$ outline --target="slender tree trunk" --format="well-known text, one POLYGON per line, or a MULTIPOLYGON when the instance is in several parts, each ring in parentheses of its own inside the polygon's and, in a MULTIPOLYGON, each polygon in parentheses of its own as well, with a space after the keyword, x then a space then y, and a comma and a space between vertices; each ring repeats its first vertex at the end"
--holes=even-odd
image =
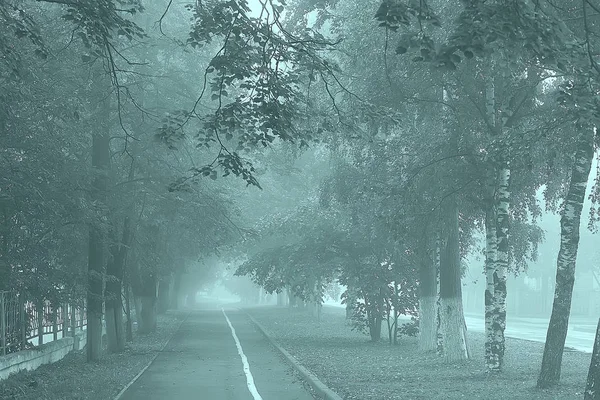
POLYGON ((440 286, 441 288, 440 279, 441 257, 441 240, 438 232, 438 236, 436 240, 435 258, 436 278, 436 291, 437 289, 436 306, 436 351, 439 356, 443 356, 444 352, 443 331, 442 327, 441 306, 440 286))
POLYGON ((437 276, 436 265, 423 254, 420 265, 419 272, 419 350, 428 352, 437 350, 437 343, 436 305, 437 299, 437 276))
MULTIPOLYGON (((102 330, 103 276, 106 263, 106 255, 105 246, 106 240, 105 229, 101 227, 100 223, 96 222, 90 225, 89 232, 88 263, 87 322, 87 362, 99 361, 102 348, 102 330)), ((98 121, 97 128, 92 134, 92 166, 95 172, 92 184, 91 199, 97 204, 101 214, 105 215, 103 210, 106 200, 108 181, 108 175, 110 167, 110 156, 108 116, 110 115, 110 105, 107 98, 100 105, 97 117, 98 121)))
POLYGON ((144 277, 142 284, 143 285, 142 289, 143 291, 140 297, 141 306, 138 331, 143 334, 154 332, 156 330, 157 322, 156 313, 157 315, 157 298, 156 294, 157 284, 155 276, 151 274, 144 277))
POLYGON ((319 321, 321 320, 322 304, 322 290, 320 280, 316 279, 313 286, 313 292, 311 296, 311 311, 314 317, 319 321))
MULTIPOLYGON (((495 285, 494 278, 496 270, 496 256, 497 252, 496 225, 497 221, 495 211, 493 195, 488 199, 485 219, 486 239, 486 258, 485 265, 486 287, 484 295, 485 309, 485 363, 488 371, 499 371, 499 367, 498 350, 496 346, 496 338, 494 325, 495 315, 495 301, 494 297, 495 293, 495 285)), ((493 192, 495 184, 487 189, 493 192)))
POLYGON ((159 281, 158 288, 157 311, 160 314, 165 314, 169 308, 170 292, 170 279, 165 277, 159 281))
POLYGON ((496 264, 496 269, 494 275, 494 319, 492 327, 494 334, 494 341, 491 347, 495 355, 494 359, 498 362, 494 365, 487 365, 492 370, 501 371, 503 366, 505 347, 505 338, 504 333, 506 325, 506 317, 507 277, 509 253, 508 235, 509 225, 509 202, 510 194, 509 190, 510 172, 509 168, 501 168, 498 173, 497 186, 496 227, 496 239, 497 243, 496 264))
POLYGON ((398 328, 399 330, 398 322, 399 314, 398 312, 394 312, 394 321, 393 340, 393 344, 396 345, 398 344, 398 328))
POLYGON ((0 211, 1 213, 0 217, 2 221, 0 228, 0 234, 2 237, 0 244, 0 291, 4 290, 5 291, 10 290, 11 274, 11 268, 8 256, 9 246, 9 241, 10 223, 8 211, 8 197, 3 196, 0 193, 0 211))
POLYGON ((510 169, 503 168, 498 171, 496 179, 488 178, 488 194, 485 224, 486 228, 486 264, 485 271, 486 279, 485 302, 485 328, 486 332, 485 351, 485 361, 487 372, 498 372, 502 371, 505 348, 505 341, 504 332, 506 324, 506 279, 508 264, 508 233, 509 185, 510 169))
POLYGON ((373 315, 369 317, 370 322, 369 323, 369 331, 370 337, 372 342, 379 342, 381 339, 381 330, 383 321, 380 315, 378 315, 373 311, 373 315))
POLYGON ((123 323, 123 314, 122 285, 128 249, 131 243, 132 239, 131 225, 130 218, 126 217, 123 224, 123 228, 122 237, 119 244, 111 247, 112 260, 107 265, 106 300, 106 320, 107 342, 108 351, 112 353, 117 353, 125 350, 125 331, 123 323))
POLYGON ((135 321, 137 324, 137 331, 139 332, 140 327, 142 322, 141 321, 141 313, 142 307, 141 296, 136 295, 134 291, 133 294, 133 301, 135 313, 136 319, 135 317, 135 321))
POLYGON ((393 343, 393 327, 394 329, 393 320, 393 307, 391 303, 392 302, 386 301, 386 310, 387 316, 386 320, 388 335, 388 341, 391 346, 393 343))
POLYGON ((289 309, 293 309, 296 305, 297 301, 297 297, 295 296, 291 287, 288 287, 287 289, 289 301, 288 303, 288 307, 289 309))
POLYGON ((562 359, 568 326, 575 275, 575 270, 580 233, 580 220, 590 171, 594 156, 593 143, 593 135, 586 132, 580 136, 571 175, 569 186, 561 216, 561 240, 557 263, 556 285, 552 311, 546 339, 540 374, 537 383, 538 388, 546 388, 557 384, 560 378, 562 359))
POLYGON ((440 312, 444 346, 444 357, 446 362, 454 362, 468 360, 467 340, 466 335, 462 301, 461 274, 459 243, 459 215, 456 197, 453 195, 449 197, 446 215, 447 223, 445 227, 446 239, 445 247, 442 253, 440 276, 440 312))
POLYGON ((588 373, 587 382, 584 396, 584 400, 600 400, 600 319, 599 319, 597 327, 591 361, 588 373))
MULTIPOLYGON (((506 277, 508 266, 508 256, 509 186, 510 171, 506 162, 499 170, 490 160, 486 160, 488 171, 486 179, 486 208, 485 212, 486 238, 486 260, 485 271, 486 279, 485 302, 485 329, 486 333, 485 350, 485 364, 488 372, 498 372, 502 370, 505 347, 504 331, 506 324, 506 277)), ((503 123, 496 118, 495 67, 493 60, 489 66, 488 78, 486 82, 486 112, 490 130, 490 138, 501 135, 503 130, 503 123)), ((503 85, 505 81, 504 69, 498 78, 503 85)))
POLYGON ((364 296, 366 297, 364 299, 367 312, 367 319, 370 337, 372 342, 379 342, 381 339, 381 334, 383 321, 382 316, 382 308, 383 306, 381 293, 376 293, 371 297, 364 296))
POLYGON ((133 331, 131 311, 131 302, 130 289, 129 285, 126 285, 124 290, 125 296, 126 323, 126 342, 133 342, 133 331))
POLYGON ((173 289, 171 292, 171 308, 175 310, 180 309, 180 297, 181 285, 182 281, 183 273, 179 267, 175 272, 173 284, 173 289))
POLYGON ((104 266, 104 261, 103 236, 95 227, 91 227, 89 235, 88 268, 87 318, 86 340, 87 358, 87 362, 94 362, 99 361, 102 348, 102 277, 104 266))
POLYGON ((345 315, 347 320, 351 319, 354 313, 354 307, 357 299, 357 295, 356 290, 353 286, 349 285, 347 287, 346 298, 345 315))

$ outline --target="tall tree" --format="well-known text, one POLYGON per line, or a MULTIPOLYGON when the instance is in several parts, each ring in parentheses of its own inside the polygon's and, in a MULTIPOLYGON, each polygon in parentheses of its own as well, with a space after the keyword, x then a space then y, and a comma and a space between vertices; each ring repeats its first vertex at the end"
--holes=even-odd
POLYGON ((580 233, 581 215, 590 171, 594 155, 594 129, 586 124, 578 124, 577 145, 572 166, 570 180, 561 215, 561 240, 557 263, 556 285, 551 317, 547 333, 541 369, 537 384, 542 389, 556 384, 560 377, 562 359, 568 326, 575 275, 575 271, 580 233))
MULTIPOLYGON (((93 128, 92 135, 91 158, 94 174, 90 199, 98 217, 95 222, 91 224, 89 232, 88 263, 87 330, 87 361, 99 361, 102 348, 103 285, 103 281, 107 259, 106 255, 107 233, 107 195, 110 171, 110 100, 105 98, 97 103, 91 118, 93 128)), ((96 67, 94 77, 95 82, 102 89, 107 88, 101 84, 106 81, 106 77, 101 69, 96 67)), ((99 99, 102 95, 103 91, 98 91, 99 99)))

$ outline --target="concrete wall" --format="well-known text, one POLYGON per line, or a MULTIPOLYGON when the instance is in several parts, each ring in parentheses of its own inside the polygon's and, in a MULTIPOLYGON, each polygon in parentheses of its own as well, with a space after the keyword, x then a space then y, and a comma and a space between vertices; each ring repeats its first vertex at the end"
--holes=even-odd
POLYGON ((0 356, 0 380, 6 379, 10 374, 18 372, 22 370, 33 370, 44 364, 53 363, 61 359, 73 350, 81 350, 85 347, 86 341, 86 331, 80 331, 73 337, 67 337, 47 343, 33 349, 24 350, 4 356, 0 356))

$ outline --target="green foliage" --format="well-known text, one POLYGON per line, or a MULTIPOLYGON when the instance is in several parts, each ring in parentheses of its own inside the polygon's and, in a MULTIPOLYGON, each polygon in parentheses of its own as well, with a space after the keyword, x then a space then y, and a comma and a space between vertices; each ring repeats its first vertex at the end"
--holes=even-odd
POLYGON ((213 56, 205 69, 201 93, 195 104, 182 120, 166 119, 158 135, 171 148, 183 135, 182 130, 194 118, 202 125, 195 137, 198 146, 209 148, 216 145, 218 153, 213 162, 204 167, 191 170, 188 179, 205 176, 217 177, 206 168, 219 167, 227 175, 232 174, 240 177, 249 185, 259 186, 251 164, 241 153, 247 153, 257 146, 267 147, 277 140, 289 141, 305 147, 313 138, 311 130, 301 129, 307 117, 303 111, 307 103, 303 90, 309 75, 329 76, 338 71, 336 65, 322 57, 323 51, 333 47, 335 43, 325 39, 318 31, 307 29, 297 33, 286 30, 281 15, 285 4, 276 1, 263 4, 258 16, 254 16, 245 0, 212 1, 187 7, 193 14, 193 25, 187 42, 191 47, 200 48, 218 41, 220 47, 213 56), (206 93, 216 109, 212 114, 200 115, 197 111, 197 106, 206 93), (231 140, 235 142, 235 146, 230 145, 231 140))

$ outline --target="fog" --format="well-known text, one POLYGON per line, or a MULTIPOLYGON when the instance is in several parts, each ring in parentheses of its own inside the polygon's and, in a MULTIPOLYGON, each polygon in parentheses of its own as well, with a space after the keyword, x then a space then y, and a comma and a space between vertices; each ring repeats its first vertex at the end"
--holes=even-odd
POLYGON ((0 399, 96 400, 197 399, 263 400, 512 399, 600 400, 600 249, 597 229, 600 222, 600 0, 469 1, 415 0, 0 0, 0 399))

